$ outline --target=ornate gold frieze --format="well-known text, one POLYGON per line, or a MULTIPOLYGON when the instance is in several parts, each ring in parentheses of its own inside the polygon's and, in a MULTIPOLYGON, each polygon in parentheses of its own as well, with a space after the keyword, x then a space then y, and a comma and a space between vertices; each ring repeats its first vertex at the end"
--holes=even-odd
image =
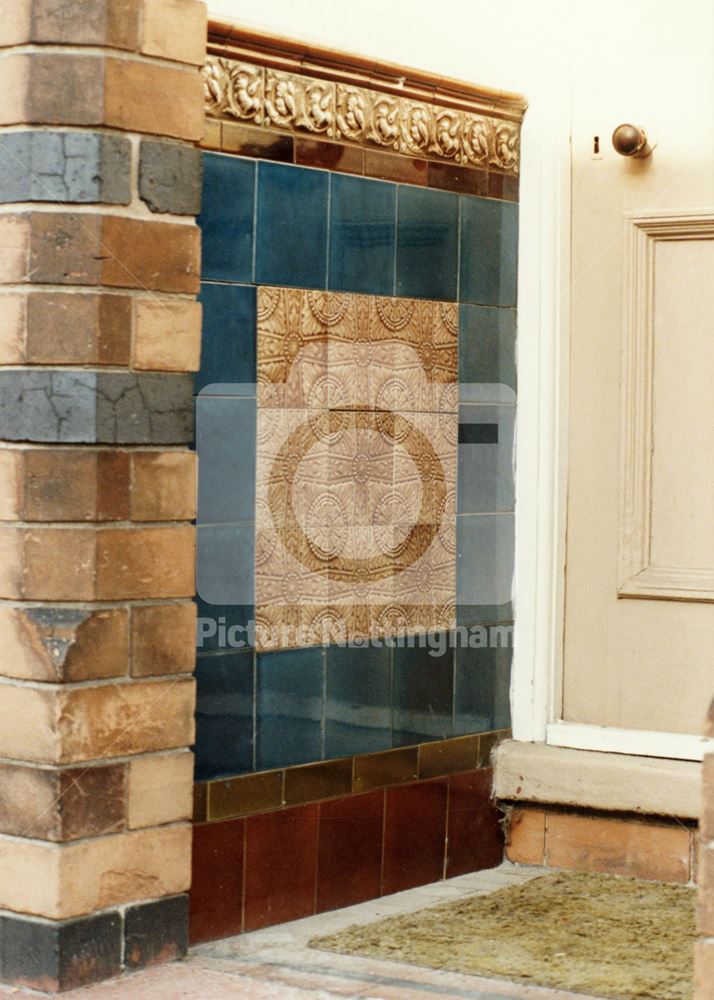
POLYGON ((435 103, 422 102, 409 97, 273 68, 217 55, 209 55, 203 70, 206 114, 210 116, 236 119, 265 127, 315 135, 338 141, 386 149, 409 156, 435 159, 516 174, 519 168, 520 123, 435 103))

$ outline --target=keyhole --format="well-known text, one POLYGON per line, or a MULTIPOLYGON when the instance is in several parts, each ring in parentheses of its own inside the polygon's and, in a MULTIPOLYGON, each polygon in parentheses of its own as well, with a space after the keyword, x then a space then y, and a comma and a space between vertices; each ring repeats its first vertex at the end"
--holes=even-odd
POLYGON ((593 139, 593 154, 598 155, 600 152, 600 143, 599 136, 595 135, 593 139))

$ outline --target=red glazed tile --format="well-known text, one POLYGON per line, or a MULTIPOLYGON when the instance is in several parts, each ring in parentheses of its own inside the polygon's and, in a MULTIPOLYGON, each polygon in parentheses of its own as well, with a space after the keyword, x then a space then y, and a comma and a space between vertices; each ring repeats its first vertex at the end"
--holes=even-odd
POLYGON ((449 779, 448 845, 447 850, 446 873, 447 878, 497 866, 504 860, 504 837, 499 821, 499 813, 491 799, 493 773, 491 769, 484 768, 452 775, 449 779))
POLYGON ((301 918, 315 912, 316 863, 318 828, 318 805, 312 804, 247 818, 245 898, 245 931, 251 930, 301 918))
POLYGON ((189 901, 190 942, 194 944, 235 935, 242 931, 242 901, 245 819, 237 819, 224 822, 195 825, 193 833, 193 864, 192 884, 189 901))
POLYGON ((383 879, 383 894, 389 894, 439 880, 443 877, 446 827, 447 780, 436 780, 389 788, 386 792, 383 879))
POLYGON ((318 855, 317 912, 351 905, 380 896, 384 797, 382 790, 366 794, 347 797, 322 803, 320 809, 320 834, 318 855))

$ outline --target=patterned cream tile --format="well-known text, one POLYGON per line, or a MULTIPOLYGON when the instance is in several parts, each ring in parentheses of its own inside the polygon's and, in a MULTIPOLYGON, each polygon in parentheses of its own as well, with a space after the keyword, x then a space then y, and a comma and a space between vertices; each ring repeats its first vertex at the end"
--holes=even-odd
POLYGON ((300 289, 259 286, 257 294, 257 358, 258 402, 260 406, 295 407, 307 407, 327 375, 327 325, 324 317, 327 293, 314 292, 300 289))

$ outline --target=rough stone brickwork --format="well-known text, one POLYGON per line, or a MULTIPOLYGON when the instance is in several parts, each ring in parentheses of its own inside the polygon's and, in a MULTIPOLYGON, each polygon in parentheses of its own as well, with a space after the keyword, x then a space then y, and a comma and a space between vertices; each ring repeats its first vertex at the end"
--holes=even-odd
POLYGON ((194 217, 200 208, 203 99, 199 69, 205 58, 206 10, 197 0, 0 0, 0 687, 0 980, 50 991, 76 986, 185 953, 190 875, 194 716, 194 571, 195 455, 188 448, 192 434, 191 373, 199 367, 201 309, 195 300, 200 276, 200 236, 194 217))
MULTIPOLYGON (((714 994, 714 753, 710 753, 704 757, 702 808, 700 822, 700 836, 698 869, 699 897, 698 926, 700 937, 697 947, 695 963, 696 984, 695 991, 695 1000, 710 1000, 714 994)), ((707 726, 707 736, 714 738, 714 699, 709 710, 707 726)))

